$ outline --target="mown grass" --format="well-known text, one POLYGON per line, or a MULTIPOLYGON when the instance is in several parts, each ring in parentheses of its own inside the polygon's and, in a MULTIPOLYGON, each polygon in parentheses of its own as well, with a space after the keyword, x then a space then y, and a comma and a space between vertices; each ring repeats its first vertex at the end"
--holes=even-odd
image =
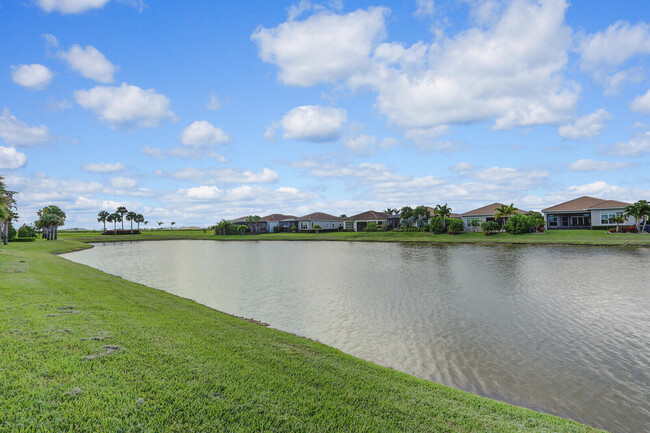
POLYGON ((164 292, 136 284, 66 260, 53 254, 85 247, 77 241, 41 241, 8 245, 0 253, 0 432, 43 432, 58 431, 91 432, 311 431, 532 432, 591 432, 596 430, 577 423, 473 395, 362 361, 319 343, 241 320, 164 292))
POLYGON ((501 244, 533 244, 612 246, 643 246, 650 247, 650 234, 610 233, 603 230, 554 230, 543 233, 515 235, 504 233, 500 233, 490 236, 486 236, 481 233, 466 233, 455 235, 435 235, 425 232, 374 232, 368 233, 362 232, 300 233, 276 233, 256 235, 232 236, 215 236, 212 231, 194 230, 147 230, 138 235, 103 236, 100 231, 78 232, 60 232, 60 239, 72 239, 87 242, 106 242, 126 240, 159 240, 182 239, 207 239, 229 241, 253 240, 266 241, 280 240, 284 241, 301 240, 396 242, 470 243, 501 244))

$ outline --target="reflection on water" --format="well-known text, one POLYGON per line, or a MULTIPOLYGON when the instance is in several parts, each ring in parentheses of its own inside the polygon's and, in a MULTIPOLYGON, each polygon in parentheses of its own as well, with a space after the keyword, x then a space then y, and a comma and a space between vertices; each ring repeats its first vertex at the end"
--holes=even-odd
POLYGON ((276 328, 309 337, 354 355, 423 378, 614 431, 627 432, 649 431, 650 419, 650 249, 451 245, 411 245, 390 243, 161 241, 106 244, 65 256, 70 259, 137 282, 182 296, 222 311, 267 322, 276 328))

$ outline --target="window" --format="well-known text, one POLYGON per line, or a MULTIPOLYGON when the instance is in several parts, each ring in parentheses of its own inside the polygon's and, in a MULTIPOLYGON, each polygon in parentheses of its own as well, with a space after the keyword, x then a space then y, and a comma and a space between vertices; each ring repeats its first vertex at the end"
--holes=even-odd
POLYGON ((308 223, 306 222, 301 222, 300 225, 300 230, 308 230, 308 223))
POLYGON ((471 226, 472 221, 478 221, 479 223, 482 222, 481 218, 473 217, 467 217, 466 220, 467 226, 471 226))
POLYGON ((548 223, 549 227, 557 227, 558 223, 558 219, 557 215, 549 215, 548 218, 548 223))
POLYGON ((600 213, 601 219, 601 224, 604 225, 611 224, 613 223, 608 220, 617 216, 621 216, 625 215, 623 211, 604 211, 600 213))

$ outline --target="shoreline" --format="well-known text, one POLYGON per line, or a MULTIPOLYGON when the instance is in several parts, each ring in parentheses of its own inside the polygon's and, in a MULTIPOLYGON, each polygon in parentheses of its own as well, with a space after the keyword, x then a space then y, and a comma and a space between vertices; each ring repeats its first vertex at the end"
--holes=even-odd
POLYGON ((205 428, 256 431, 267 428, 279 431, 308 430, 341 431, 345 429, 415 431, 547 431, 594 432, 599 430, 567 420, 461 391, 364 361, 322 344, 229 315, 163 291, 143 286, 57 256, 88 247, 88 243, 60 241, 11 244, 0 251, 1 290, 9 296, 0 306, 0 323, 0 347, 9 348, 0 359, 0 394, 8 396, 9 412, 0 425, 59 430, 74 425, 83 430, 102 431, 133 428, 143 422, 146 430, 159 431, 176 424, 179 431, 205 428), (184 413, 182 420, 174 420, 174 413, 184 413))

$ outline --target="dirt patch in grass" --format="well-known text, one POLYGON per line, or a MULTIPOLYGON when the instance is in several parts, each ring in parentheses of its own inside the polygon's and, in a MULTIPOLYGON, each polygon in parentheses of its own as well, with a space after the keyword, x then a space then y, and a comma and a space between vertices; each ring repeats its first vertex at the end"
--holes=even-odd
POLYGON ((85 360, 94 360, 103 357, 111 355, 119 351, 123 350, 120 346, 114 345, 104 345, 106 346, 102 346, 103 353, 92 355, 86 356, 81 359, 85 360))

